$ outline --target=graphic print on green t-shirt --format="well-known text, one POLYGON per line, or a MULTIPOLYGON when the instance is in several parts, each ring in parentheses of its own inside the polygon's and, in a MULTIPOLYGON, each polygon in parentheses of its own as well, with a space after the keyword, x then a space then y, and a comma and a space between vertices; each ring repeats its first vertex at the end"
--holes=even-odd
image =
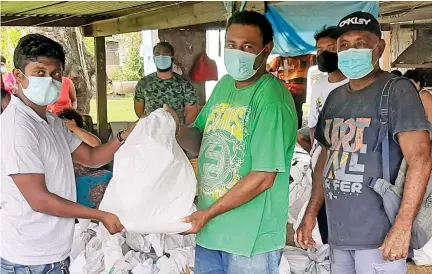
POLYGON ((242 179, 252 171, 278 172, 274 186, 246 204, 212 219, 197 236, 197 244, 211 250, 219 250, 238 255, 249 256, 276 250, 285 246, 286 228, 288 212, 289 172, 296 139, 297 120, 294 103, 291 95, 280 81, 272 75, 264 75, 254 84, 242 89, 236 89, 234 80, 229 75, 222 78, 215 88, 211 97, 195 122, 195 126, 202 131, 203 136, 198 163, 198 186, 199 210, 205 210, 222 197, 242 179))
POLYGON ((240 172, 240 167, 242 166, 245 156, 245 151, 246 145, 245 140, 248 136, 246 125, 248 116, 248 106, 241 106, 235 107, 225 103, 213 106, 204 131, 204 140, 200 156, 201 160, 207 162, 202 166, 200 178, 199 192, 201 196, 211 197, 215 200, 219 199, 241 179, 240 172))

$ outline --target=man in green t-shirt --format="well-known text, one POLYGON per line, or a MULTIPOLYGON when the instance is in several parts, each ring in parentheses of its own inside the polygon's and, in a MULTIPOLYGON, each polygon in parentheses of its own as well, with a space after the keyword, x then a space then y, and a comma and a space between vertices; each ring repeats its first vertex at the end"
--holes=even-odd
MULTIPOLYGON (((251 11, 237 12, 229 20, 226 34, 225 65, 229 75, 224 76, 217 85, 208 102, 198 117, 193 127, 185 127, 179 123, 178 140, 183 148, 193 153, 199 152, 198 191, 198 211, 184 220, 192 224, 192 229, 186 233, 197 233, 196 261, 194 270, 196 274, 213 273, 242 274, 279 273, 279 265, 283 248, 286 241, 286 226, 288 217, 289 173, 297 135, 297 117, 292 96, 281 81, 272 75, 266 73, 266 61, 273 47, 273 31, 270 23, 263 15, 251 11)), ((175 111, 165 106, 177 120, 175 111)))

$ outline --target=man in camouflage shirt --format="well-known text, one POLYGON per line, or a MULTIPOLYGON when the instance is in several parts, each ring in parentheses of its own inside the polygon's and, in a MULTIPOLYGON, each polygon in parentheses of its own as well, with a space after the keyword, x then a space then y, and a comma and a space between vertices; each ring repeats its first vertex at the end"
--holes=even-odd
POLYGON ((165 103, 177 112, 180 119, 183 124, 193 122, 197 114, 197 97, 195 89, 193 85, 181 76, 172 71, 174 51, 172 45, 167 42, 160 42, 155 46, 153 51, 155 64, 158 71, 142 78, 137 84, 135 92, 135 112, 138 117, 142 117, 146 116, 155 110, 162 107, 165 103))

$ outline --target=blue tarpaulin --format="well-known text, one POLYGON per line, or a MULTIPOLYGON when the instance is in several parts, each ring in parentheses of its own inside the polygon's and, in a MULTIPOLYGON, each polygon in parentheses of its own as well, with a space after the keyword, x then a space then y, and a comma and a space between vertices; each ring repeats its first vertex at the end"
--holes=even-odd
POLYGON ((275 33, 274 40, 275 45, 272 53, 287 57, 297 56, 312 53, 316 51, 314 34, 325 25, 335 25, 345 16, 356 11, 363 11, 371 13, 378 18, 379 8, 379 1, 357 1, 353 2, 341 1, 325 1, 321 2, 311 1, 304 1, 298 2, 287 1, 272 5, 269 5, 266 15, 273 27, 275 33))

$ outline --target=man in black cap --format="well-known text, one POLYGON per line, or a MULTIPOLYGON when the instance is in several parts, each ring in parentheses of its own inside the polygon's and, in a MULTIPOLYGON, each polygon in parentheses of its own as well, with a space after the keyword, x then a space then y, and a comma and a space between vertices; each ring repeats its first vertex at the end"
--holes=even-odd
POLYGON ((381 97, 387 83, 396 76, 380 69, 379 60, 384 51, 385 43, 381 38, 380 24, 371 14, 363 12, 355 12, 343 18, 339 23, 334 33, 337 37, 338 67, 349 80, 349 84, 340 87, 331 92, 319 117, 315 137, 323 147, 314 172, 323 174, 323 181, 314 179, 312 194, 297 240, 304 246, 309 248, 314 245, 311 232, 316 222, 315 219, 325 199, 329 228, 329 243, 331 247, 331 274, 406 273, 406 258, 408 254, 412 225, 422 201, 431 170, 430 148, 427 119, 419 97, 409 80, 402 79, 394 81, 388 97, 381 97), (409 166, 402 203, 394 225, 392 226, 383 208, 383 198, 368 186, 372 178, 386 178, 393 184, 403 157, 407 160, 409 166), (388 168, 383 168, 384 164, 385 154, 388 158, 388 168), (388 146, 382 145, 384 138, 388 138, 388 146), (388 108, 380 103, 382 98, 385 104, 388 100, 388 108))

